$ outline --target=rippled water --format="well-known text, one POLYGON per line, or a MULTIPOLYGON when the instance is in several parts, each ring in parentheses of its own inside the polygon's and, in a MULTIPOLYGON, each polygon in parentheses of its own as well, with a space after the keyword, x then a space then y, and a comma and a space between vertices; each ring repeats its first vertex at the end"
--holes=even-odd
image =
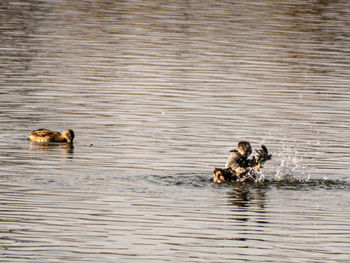
POLYGON ((260 262, 348 262, 350 238, 349 124, 350 120, 350 3, 346 1, 119 1, 41 1, 8 0, 0 2, 0 125, 0 262, 228 262, 237 261, 260 262), (216 185, 211 182, 213 168, 223 166, 229 151, 242 139, 249 140, 255 149, 264 142, 274 156, 263 170, 264 178, 282 180, 252 185, 216 185), (58 144, 44 146, 27 143, 28 131, 42 127, 56 130, 73 129, 77 135, 73 149, 58 144))

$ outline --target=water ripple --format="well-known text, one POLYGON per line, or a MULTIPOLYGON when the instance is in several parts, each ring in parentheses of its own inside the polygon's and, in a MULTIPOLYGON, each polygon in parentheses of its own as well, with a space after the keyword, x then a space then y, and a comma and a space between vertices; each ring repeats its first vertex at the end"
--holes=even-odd
POLYGON ((2 62, 0 70, 0 166, 0 261, 9 262, 184 262, 230 262, 234 261, 269 262, 348 262, 349 216, 349 111, 349 1, 174 1, 88 1, 83 5, 78 1, 9 1, 0 2, 0 57, 2 62), (265 143, 273 155, 262 171, 265 181, 255 184, 213 184, 212 179, 213 167, 223 167, 230 150, 242 139, 249 140, 254 149, 265 143), (29 144, 26 138, 29 131, 44 127, 60 131, 70 127, 76 134, 74 148, 66 148, 61 145, 42 146, 29 144))

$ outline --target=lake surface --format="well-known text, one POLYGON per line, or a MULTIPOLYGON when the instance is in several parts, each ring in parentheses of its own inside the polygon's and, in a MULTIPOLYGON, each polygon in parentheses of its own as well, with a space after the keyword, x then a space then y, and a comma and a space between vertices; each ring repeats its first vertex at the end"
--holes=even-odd
POLYGON ((147 1, 5 0, 0 3, 0 230, 0 262, 322 262, 349 262, 350 254, 350 151, 350 1, 147 1), (256 150, 264 143, 273 155, 262 171, 264 177, 275 182, 248 185, 234 184, 215 185, 211 182, 213 167, 223 167, 230 150, 242 139, 249 140, 256 150), (28 131, 39 128, 48 128, 60 131, 69 128, 75 131, 76 137, 73 149, 62 145, 34 145, 27 141, 28 131))

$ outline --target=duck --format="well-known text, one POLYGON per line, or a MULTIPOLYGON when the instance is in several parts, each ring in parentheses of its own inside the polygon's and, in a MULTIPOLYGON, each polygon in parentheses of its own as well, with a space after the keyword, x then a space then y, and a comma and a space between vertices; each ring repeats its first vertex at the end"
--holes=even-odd
POLYGON ((238 144, 236 149, 229 151, 233 153, 231 153, 226 162, 225 168, 215 168, 213 172, 214 172, 214 177, 213 179, 214 183, 219 183, 236 181, 243 182, 251 182, 255 181, 256 177, 256 172, 262 168, 264 163, 272 158, 272 155, 268 153, 267 147, 265 145, 261 145, 261 149, 256 151, 258 155, 248 159, 252 151, 251 144, 247 141, 240 141, 238 144))
POLYGON ((215 168, 214 171, 214 175, 213 182, 216 183, 223 183, 227 182, 238 181, 239 179, 236 175, 235 171, 230 168, 215 168))
POLYGON ((238 177, 241 174, 245 173, 246 167, 247 169, 250 165, 250 161, 251 162, 248 158, 249 156, 252 152, 252 148, 249 142, 247 141, 240 141, 237 146, 237 148, 230 151, 231 153, 227 160, 225 165, 225 169, 230 168, 235 172, 238 177))
POLYGON ((52 142, 56 142, 73 143, 73 140, 75 136, 73 130, 69 129, 65 130, 61 133, 56 131, 54 131, 47 129, 38 129, 30 132, 29 135, 28 139, 33 142, 46 143, 52 142))

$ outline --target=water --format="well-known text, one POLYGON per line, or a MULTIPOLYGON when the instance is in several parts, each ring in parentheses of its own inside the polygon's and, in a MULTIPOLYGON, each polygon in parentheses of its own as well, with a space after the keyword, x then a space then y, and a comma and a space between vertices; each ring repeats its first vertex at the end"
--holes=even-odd
POLYGON ((350 66, 350 3, 343 1, 171 1, 21 1, 0 2, 0 122, 2 129, 0 133, 0 262, 142 262, 348 262, 350 237, 349 175, 350 66), (282 181, 252 185, 216 185, 211 182, 213 167, 223 167, 230 150, 242 139, 249 140, 255 149, 264 143, 274 157, 263 168, 263 177, 282 181), (77 137, 73 148, 56 145, 43 146, 30 144, 26 139, 29 131, 38 128, 49 128, 54 130, 73 129, 77 137))

